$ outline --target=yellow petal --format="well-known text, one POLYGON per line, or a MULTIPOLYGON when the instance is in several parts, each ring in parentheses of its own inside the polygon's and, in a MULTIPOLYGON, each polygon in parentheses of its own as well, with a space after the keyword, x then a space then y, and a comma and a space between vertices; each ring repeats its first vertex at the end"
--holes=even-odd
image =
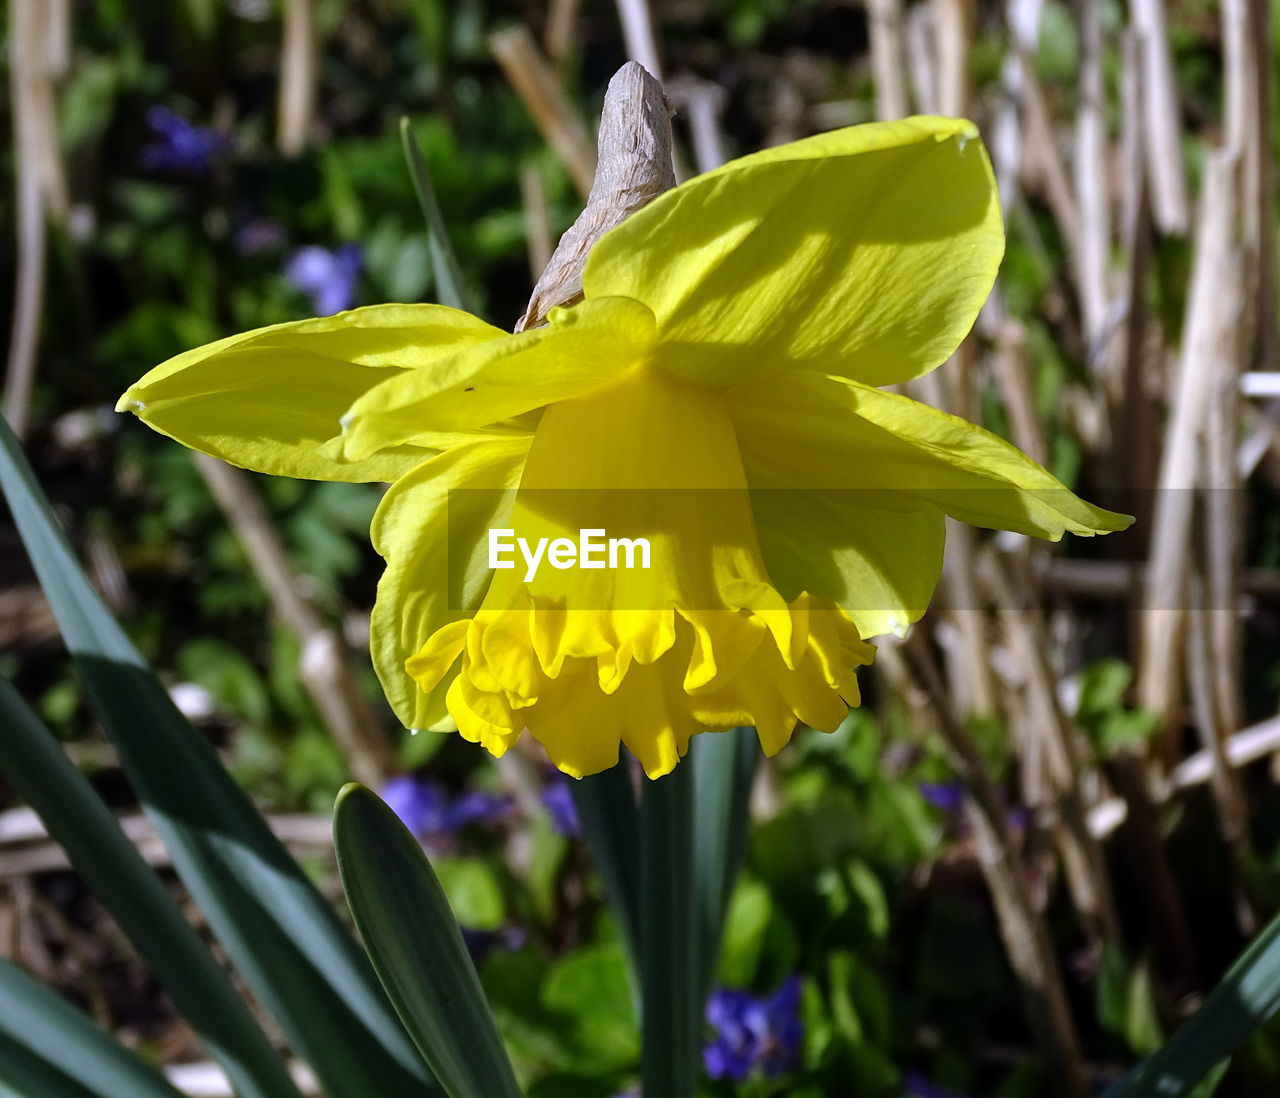
POLYGON ((987 156, 973 124, 964 120, 922 117, 845 128, 743 157, 686 183, 660 197, 604 236, 591 251, 583 280, 587 296, 625 295, 648 304, 658 319, 663 345, 658 366, 694 383, 719 386, 788 366, 813 366, 878 386, 924 374, 947 358, 970 329, 993 282, 1004 245, 997 193, 987 156))
POLYGON ((750 463, 776 478, 859 505, 911 512, 928 502, 957 519, 976 525, 1057 540, 1066 532, 1087 536, 1126 529, 1133 518, 1089 505, 1017 448, 978 426, 915 401, 842 378, 805 371, 763 379, 731 391, 730 398, 740 443, 750 463))
POLYGON ((179 355, 152 370, 126 392, 117 405, 119 411, 132 411, 151 427, 193 449, 257 471, 302 478, 353 481, 389 481, 425 458, 440 440, 410 431, 374 459, 356 464, 342 463, 320 452, 324 443, 339 433, 341 417, 358 397, 392 378, 431 366, 462 348, 496 339, 505 333, 468 314, 438 305, 386 305, 363 308, 329 317, 280 324, 233 336, 179 355))
POLYGON ((590 393, 617 379, 644 359, 653 344, 653 315, 642 304, 623 298, 606 298, 552 311, 549 325, 469 348, 437 364, 432 370, 402 375, 370 391, 353 405, 344 423, 343 446, 347 457, 361 461, 424 429, 439 431, 471 430, 498 423, 546 405, 590 393))
POLYGON ((503 567, 496 570, 462 637, 459 626, 446 624, 408 662, 426 688, 437 689, 446 660, 461 663, 445 701, 462 734, 501 751, 526 728, 564 772, 577 777, 614 765, 624 744, 653 778, 671 770, 686 752, 691 735, 747 724, 761 725, 761 742, 774 751, 789 737, 797 719, 833 731, 858 695, 853 669, 870 661, 872 652, 842 609, 802 592, 788 603, 773 588, 759 552, 748 485, 725 395, 685 384, 642 366, 602 389, 549 407, 537 426, 505 528, 530 545, 568 544, 569 557, 544 561, 545 568, 503 567), (605 534, 645 540, 631 567, 613 564, 613 545, 591 561, 586 547, 576 556, 574 538, 605 534))
POLYGON ((374 665, 395 713, 407 729, 451 728, 444 708, 450 668, 461 651, 463 635, 453 623, 475 615, 488 586, 487 557, 482 557, 489 527, 504 525, 529 445, 529 439, 513 438, 459 446, 421 464, 392 485, 379 506, 372 525, 373 545, 388 563, 379 585, 371 622, 371 651, 374 665), (431 640, 438 629, 445 635, 431 640), (411 656, 416 662, 406 670, 411 656))
POLYGON ((846 611, 862 637, 904 633, 909 624, 919 619, 928 607, 941 573, 945 534, 942 511, 927 503, 914 510, 900 511, 861 505, 848 497, 834 498, 793 485, 748 461, 747 470, 761 548, 770 578, 776 583, 783 598, 791 600, 805 590, 834 602, 846 611))

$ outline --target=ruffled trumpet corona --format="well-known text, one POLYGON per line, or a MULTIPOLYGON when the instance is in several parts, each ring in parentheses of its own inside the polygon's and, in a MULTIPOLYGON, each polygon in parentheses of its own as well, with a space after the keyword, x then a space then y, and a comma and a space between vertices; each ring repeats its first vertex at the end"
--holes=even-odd
POLYGON ((590 247, 574 304, 548 309, 544 324, 511 334, 443 305, 384 305, 250 331, 180 355, 143 376, 118 405, 184 445, 250 469, 300 478, 392 482, 373 520, 372 541, 387 563, 372 616, 371 648, 378 673, 398 717, 410 729, 459 732, 499 756, 527 731, 563 772, 577 777, 614 766, 624 743, 652 777, 673 769, 695 733, 753 725, 768 755, 787 743, 798 722, 831 732, 860 699, 855 669, 873 658, 866 637, 901 631, 924 612, 940 575, 945 518, 1052 539, 1122 530, 1130 520, 1081 501, 1039 465, 988 431, 891 391, 947 360, 970 329, 995 279, 1004 241, 992 171, 975 127, 965 120, 920 117, 838 130, 741 158, 667 191, 607 231, 590 247), (490 567, 491 531, 529 546, 582 545, 583 532, 645 544, 648 566, 598 567, 599 549, 564 566, 490 567))

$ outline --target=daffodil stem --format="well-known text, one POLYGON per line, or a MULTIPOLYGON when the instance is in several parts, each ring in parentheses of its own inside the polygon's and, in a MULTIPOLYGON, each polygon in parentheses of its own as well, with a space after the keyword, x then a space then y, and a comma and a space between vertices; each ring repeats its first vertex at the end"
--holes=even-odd
POLYGON ((693 768, 695 790, 693 815, 695 823, 694 848, 698 927, 699 1005, 704 1004, 711 991, 726 917, 745 850, 750 811, 750 795, 761 753, 755 728, 741 727, 722 733, 700 735, 693 739, 685 765, 693 768))
POLYGON ((640 821, 632 781, 626 765, 619 765, 572 783, 571 790, 585 840, 603 883, 606 896, 618 922, 638 986, 640 966, 639 931, 640 875, 640 821))
POLYGON ((663 1098, 694 1098, 699 1065, 701 988, 694 878, 694 773, 685 763, 666 776, 644 784, 641 806, 640 968, 643 1011, 642 1093, 663 1098))

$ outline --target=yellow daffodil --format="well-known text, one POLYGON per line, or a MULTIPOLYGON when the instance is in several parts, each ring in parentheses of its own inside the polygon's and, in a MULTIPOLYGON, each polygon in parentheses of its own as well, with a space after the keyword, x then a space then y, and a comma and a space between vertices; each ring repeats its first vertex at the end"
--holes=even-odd
POLYGON ((966 121, 927 117, 842 129, 742 158, 669 191, 604 235, 589 253, 580 303, 551 311, 546 326, 512 335, 461 311, 434 305, 385 305, 243 333, 171 359, 130 388, 118 406, 188 446, 251 469, 302 478, 393 482, 373 522, 373 543, 387 562, 372 620, 372 656, 390 701, 407 728, 459 731, 499 756, 527 729, 562 770, 577 777, 613 766, 624 743, 653 777, 671 770, 695 733, 753 724, 766 754, 785 745, 798 721, 832 731, 860 697, 853 670, 873 656, 865 637, 902 629, 924 612, 939 576, 946 513, 969 523, 1054 539, 1123 529, 1129 520, 1081 501, 1032 460, 985 430, 879 387, 910 381, 947 359, 970 329, 995 277, 1004 242, 992 171, 974 126, 966 121), (652 549, 650 567, 490 567, 493 530, 545 547, 605 530, 652 549))

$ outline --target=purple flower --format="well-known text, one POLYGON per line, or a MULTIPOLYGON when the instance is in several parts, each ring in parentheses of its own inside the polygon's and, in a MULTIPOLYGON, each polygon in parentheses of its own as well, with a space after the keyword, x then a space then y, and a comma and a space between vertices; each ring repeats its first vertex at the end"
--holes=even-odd
POLYGON ((326 316, 351 308, 355 301, 358 282, 362 268, 362 259, 359 247, 354 244, 346 244, 332 250, 316 245, 305 246, 294 251, 285 265, 284 274, 287 281, 297 289, 311 297, 313 309, 317 315, 326 316))
POLYGON ((736 1082, 742 1081, 757 1069, 770 1078, 778 1076, 795 1066, 799 1059, 804 1032, 798 1012, 801 988, 799 978, 793 975, 773 995, 761 998, 744 991, 721 989, 713 993, 707 1004, 706 1019, 717 1031, 714 1040, 703 1049, 704 1066, 712 1079, 727 1078, 736 1082))
POLYGON ((920 782, 918 788, 921 795, 926 802, 942 811, 950 813, 958 812, 963 805, 965 794, 964 788, 957 783, 920 782))
POLYGON ((436 781, 421 775, 405 775, 393 778, 385 784, 381 792, 382 798, 417 838, 431 840, 452 835, 473 824, 493 825, 501 821, 512 806, 511 797, 478 791, 466 792, 452 798, 436 781))
POLYGON ((248 256, 256 255, 281 248, 285 242, 285 230, 278 222, 264 217, 258 217, 243 223, 236 231, 233 238, 236 249, 240 254, 248 256))
POLYGON ((541 800, 544 807, 548 812, 554 830, 561 835, 568 837, 575 837, 580 834, 580 823, 576 807, 568 781, 557 772, 548 782, 541 792, 541 800))
POLYGON ((215 160, 234 146, 230 136, 207 127, 194 125, 162 106, 155 106, 148 111, 147 122, 156 139, 144 146, 139 153, 139 161, 147 170, 172 172, 194 176, 207 174, 215 160))
POLYGON ((389 780, 381 790, 382 799, 396 814, 410 831, 419 838, 446 830, 446 798, 444 792, 436 782, 418 775, 402 775, 389 780))
POLYGON ((921 1074, 916 1072, 908 1072, 904 1077, 903 1082, 906 1098, 965 1098, 965 1096, 936 1086, 921 1074))
POLYGON ((505 795, 498 795, 480 791, 474 791, 461 794, 448 807, 445 814, 446 828, 451 831, 457 831, 471 824, 484 824, 491 825, 501 822, 512 807, 512 797, 505 795))
POLYGON ((494 931, 478 930, 466 927, 460 927, 463 940, 474 963, 478 966, 496 947, 510 952, 521 948, 527 943, 528 934, 522 927, 511 925, 494 931))

